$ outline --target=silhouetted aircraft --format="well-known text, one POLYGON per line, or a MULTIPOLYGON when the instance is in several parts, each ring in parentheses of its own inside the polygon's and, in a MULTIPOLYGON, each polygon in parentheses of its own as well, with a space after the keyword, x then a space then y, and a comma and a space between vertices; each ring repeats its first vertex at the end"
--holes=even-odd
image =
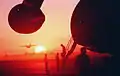
POLYGON ((38 46, 33 44, 29 43, 31 44, 20 46, 23 47, 30 48, 34 46, 38 46))

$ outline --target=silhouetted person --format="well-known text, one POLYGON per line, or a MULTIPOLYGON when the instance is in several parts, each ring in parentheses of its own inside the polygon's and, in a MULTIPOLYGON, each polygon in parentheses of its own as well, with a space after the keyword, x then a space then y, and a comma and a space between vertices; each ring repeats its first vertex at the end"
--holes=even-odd
POLYGON ((62 51, 61 56, 64 57, 65 57, 66 53, 66 49, 64 45, 62 44, 61 43, 62 51))
POLYGON ((60 64, 59 53, 57 53, 56 56, 56 62, 57 68, 57 72, 59 72, 60 68, 60 64))
POLYGON ((89 71, 90 67, 90 62, 89 58, 86 54, 86 49, 87 48, 83 47, 81 49, 81 54, 76 57, 75 66, 75 68, 77 72, 77 76, 90 76, 89 73, 90 69, 89 71))
POLYGON ((65 65, 66 61, 65 56, 66 58, 66 49, 64 45, 62 44, 61 43, 62 51, 61 55, 62 59, 62 72, 65 68, 65 65))
POLYGON ((50 74, 48 67, 48 57, 46 53, 45 55, 44 61, 45 63, 45 70, 47 75, 49 76, 50 74))

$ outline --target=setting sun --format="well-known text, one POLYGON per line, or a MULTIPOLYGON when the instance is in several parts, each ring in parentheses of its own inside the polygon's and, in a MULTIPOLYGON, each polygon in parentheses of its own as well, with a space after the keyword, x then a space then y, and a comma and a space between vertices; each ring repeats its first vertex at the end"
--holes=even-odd
POLYGON ((35 49, 35 53, 45 52, 46 50, 47 49, 43 46, 36 46, 35 49))

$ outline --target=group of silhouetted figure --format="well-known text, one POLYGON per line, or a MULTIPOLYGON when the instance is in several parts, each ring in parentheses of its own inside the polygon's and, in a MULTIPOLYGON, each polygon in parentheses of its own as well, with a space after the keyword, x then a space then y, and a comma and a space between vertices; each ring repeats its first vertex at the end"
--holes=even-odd
MULTIPOLYGON (((82 47, 81 49, 80 47, 80 52, 75 58, 75 63, 73 65, 75 69, 74 68, 75 72, 75 75, 73 76, 114 76, 110 73, 112 72, 111 69, 112 66, 110 64, 110 58, 108 57, 106 57, 102 60, 105 62, 103 66, 102 67, 100 66, 93 65, 95 66, 94 68, 91 64, 91 61, 89 56, 87 52, 87 48, 86 47, 82 47)), ((56 60, 55 59, 56 63, 56 71, 59 72, 62 70, 64 72, 66 65, 70 65, 66 63, 67 59, 66 57, 67 53, 67 51, 64 45, 62 44, 61 43, 62 51, 59 55, 59 53, 56 53, 56 58, 55 56, 56 60), (60 55, 62 59, 62 67, 60 67, 60 55)), ((47 75, 50 76, 50 72, 49 65, 48 55, 46 53, 44 58, 45 66, 45 70, 47 75)), ((1 72, 0 71, 0 76, 1 76, 1 75, 4 76, 4 75, 1 74, 3 73, 1 72)), ((61 75, 59 76, 67 76, 63 74, 61 75)))
MULTIPOLYGON (((112 75, 111 71, 112 73, 110 66, 111 68, 110 62, 111 58, 109 57, 102 58, 103 63, 104 64, 99 66, 97 63, 99 63, 99 62, 92 64, 91 63, 90 55, 89 57, 87 53, 88 48, 86 47, 81 47, 80 50, 80 54, 76 56, 74 66, 73 64, 74 68, 75 66, 76 76, 112 76, 112 75)), ((62 48, 62 52, 61 55, 63 59, 63 64, 62 62, 63 68, 64 69, 67 64, 66 63, 66 59, 67 61, 66 54, 67 56, 66 51, 64 45, 61 45, 63 49, 62 48)))

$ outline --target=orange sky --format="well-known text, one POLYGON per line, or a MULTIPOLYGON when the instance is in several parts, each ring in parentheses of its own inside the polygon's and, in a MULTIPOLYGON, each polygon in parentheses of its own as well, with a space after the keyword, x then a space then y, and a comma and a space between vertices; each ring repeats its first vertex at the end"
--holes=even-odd
POLYGON ((8 14, 11 8, 17 4, 21 3, 24 0, 1 0, 0 3, 0 54, 2 54, 6 51, 11 54, 19 54, 23 53, 28 50, 32 52, 34 49, 35 48, 28 49, 20 47, 19 46, 29 43, 37 44, 39 45, 43 45, 47 47, 48 49, 52 49, 59 48, 60 43, 66 44, 67 43, 69 38, 70 38, 70 22, 72 13, 75 7, 79 0, 63 0, 44 0, 44 2, 41 8, 44 13, 46 17, 46 19, 41 29, 36 32, 32 34, 27 35, 19 34, 15 32, 9 27, 8 20, 8 14))

